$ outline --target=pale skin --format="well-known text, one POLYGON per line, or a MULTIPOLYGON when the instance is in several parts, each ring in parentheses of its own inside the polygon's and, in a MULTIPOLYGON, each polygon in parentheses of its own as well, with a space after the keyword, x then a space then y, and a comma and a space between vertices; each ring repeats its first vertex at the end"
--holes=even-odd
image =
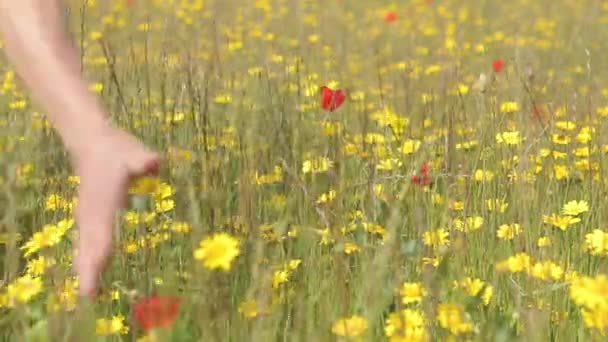
POLYGON ((43 106, 49 119, 59 133, 71 157, 76 172, 80 180, 75 218, 79 231, 79 238, 73 264, 79 278, 80 294, 87 297, 96 294, 99 276, 105 266, 111 251, 113 228, 117 211, 123 206, 130 180, 136 177, 157 172, 159 156, 125 131, 112 127, 106 110, 95 95, 88 90, 88 82, 81 77, 79 56, 69 35, 64 29, 61 12, 62 5, 60 0, 0 0, 0 26, 3 36, 6 53, 13 64, 17 73, 39 104, 43 106))

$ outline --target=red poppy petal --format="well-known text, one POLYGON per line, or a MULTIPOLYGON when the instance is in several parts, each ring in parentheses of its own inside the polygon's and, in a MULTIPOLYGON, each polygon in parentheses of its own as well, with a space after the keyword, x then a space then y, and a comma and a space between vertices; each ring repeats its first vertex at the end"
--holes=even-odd
POLYGON ((345 91, 341 90, 338 90, 334 92, 333 104, 332 105, 332 110, 334 110, 341 106, 344 102, 346 98, 346 94, 345 91))
POLYGON ((178 314, 180 302, 178 297, 164 296, 151 296, 143 299, 132 305, 133 318, 137 321, 144 331, 148 331, 158 327, 162 327, 166 328, 172 325, 178 314))
POLYGON ((496 73, 500 72, 504 66, 505 64, 505 62, 501 59, 496 59, 493 63, 493 68, 496 73))
POLYGON ((331 110, 333 94, 332 90, 325 86, 323 86, 322 88, 321 86, 322 96, 322 100, 321 104, 323 109, 327 110, 331 110))

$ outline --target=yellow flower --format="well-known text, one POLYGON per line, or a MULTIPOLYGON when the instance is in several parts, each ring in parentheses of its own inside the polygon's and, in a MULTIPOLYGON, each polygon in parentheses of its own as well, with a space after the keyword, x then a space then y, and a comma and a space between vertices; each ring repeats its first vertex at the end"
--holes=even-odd
POLYGON ((535 264, 530 268, 529 272, 532 277, 544 280, 552 279, 553 280, 559 280, 564 276, 564 271, 561 267, 550 261, 546 261, 544 262, 540 262, 535 264))
POLYGON ((494 178, 494 174, 492 171, 486 170, 477 169, 474 174, 474 179, 479 182, 483 182, 490 181, 494 178))
POLYGON ((581 144, 585 144, 589 143, 592 139, 592 133, 595 132, 595 128, 590 127, 586 126, 587 127, 582 127, 579 133, 576 138, 577 142, 581 144))
POLYGON ((51 295, 47 304, 49 311, 56 311, 62 308, 67 311, 73 311, 76 307, 78 299, 78 280, 70 279, 66 279, 59 289, 59 295, 53 294, 51 295))
POLYGON ((153 330, 149 333, 141 337, 137 338, 136 342, 160 342, 160 341, 155 330, 153 330))
POLYGON ((145 223, 146 224, 152 223, 158 214, 154 212, 143 212, 131 211, 127 211, 124 215, 124 219, 128 227, 134 227, 145 223))
POLYGON ((411 283, 405 282, 399 291, 399 293, 402 299, 403 304, 407 304, 421 302, 423 298, 427 295, 427 292, 421 283, 411 283))
POLYGON ((456 282, 456 286, 461 288, 465 290, 469 296, 475 297, 481 294, 481 298, 486 306, 490 301, 493 294, 493 288, 482 280, 477 278, 467 277, 460 281, 461 282, 456 282), (480 292, 483 290, 483 293, 480 292))
POLYGON ((590 233, 586 234, 585 237, 586 248, 592 255, 601 256, 608 256, 608 232, 596 229, 590 233))
POLYGON ((592 153, 593 151, 590 150, 588 146, 583 147, 577 148, 573 150, 573 153, 575 156, 583 158, 584 157, 589 157, 592 153))
POLYGON ((571 141, 571 137, 569 136, 564 135, 560 134, 554 134, 553 133, 552 138, 553 143, 560 145, 566 145, 570 143, 571 141))
POLYGON ((49 211, 53 211, 71 209, 71 203, 59 194, 51 194, 46 198, 45 203, 45 210, 49 211))
POLYGON ((42 256, 40 256, 37 258, 29 261, 27 265, 27 273, 34 277, 43 275, 45 273, 46 269, 55 264, 54 259, 49 259, 42 256))
POLYGON ((273 278, 273 282, 272 287, 276 289, 277 288, 282 284, 287 282, 289 278, 289 272, 286 270, 279 270, 274 273, 273 278))
POLYGON ((442 228, 431 231, 427 231, 423 233, 423 241, 424 245, 428 246, 434 249, 437 249, 441 247, 450 245, 449 232, 445 229, 442 228))
POLYGON ((514 224, 507 225, 509 224, 504 224, 500 226, 497 232, 497 237, 501 239, 508 240, 512 240, 522 232, 522 230, 519 224, 515 223, 514 224))
POLYGON ((194 253, 194 258, 201 261, 206 268, 213 269, 221 269, 225 271, 230 270, 232 262, 240 253, 238 240, 231 236, 225 233, 218 233, 200 242, 200 246, 194 253))
POLYGON ((399 115, 387 108, 383 109, 371 114, 370 117, 373 120, 382 128, 386 127, 390 127, 394 133, 398 134, 402 133, 409 123, 409 119, 405 117, 399 115))
POLYGON ((405 309, 398 312, 390 313, 386 321, 384 330, 387 337, 389 337, 389 341, 394 342, 398 341, 419 342, 428 341, 428 333, 425 327, 426 324, 424 316, 421 312, 409 309, 405 309))
POLYGON ((59 221, 57 224, 48 224, 43 227, 41 231, 37 232, 24 244, 19 249, 25 250, 24 255, 26 257, 44 248, 53 246, 60 242, 65 233, 73 226, 73 219, 59 221))
POLYGON ((218 104, 227 104, 232 102, 232 96, 229 94, 219 94, 221 95, 217 95, 214 99, 214 102, 218 104))
POLYGON ((501 112, 506 113, 513 113, 519 110, 519 104, 516 102, 511 101, 509 102, 503 102, 500 107, 501 112))
POLYGON ((570 121, 557 121, 555 124, 556 127, 563 130, 567 131, 571 131, 575 129, 576 128, 576 124, 574 122, 570 121))
POLYGON ((104 336, 122 334, 127 334, 129 329, 125 324, 125 318, 121 315, 116 315, 109 319, 100 318, 102 319, 97 319, 96 324, 96 334, 99 335, 104 336))
POLYGON ((155 211, 158 213, 164 213, 173 209, 174 209, 175 205, 175 201, 172 199, 163 199, 163 200, 155 202, 155 211))
POLYGON ((8 303, 12 306, 18 303, 28 303, 31 299, 42 291, 42 280, 38 277, 33 277, 27 274, 19 278, 18 278, 8 285, 7 290, 8 303))
POLYGON ((332 237, 331 232, 328 227, 324 229, 317 229, 316 231, 317 233, 320 237, 320 245, 328 245, 333 244, 335 240, 332 237))
POLYGON ((402 166, 402 162, 398 159, 394 158, 390 158, 388 159, 384 159, 379 161, 378 165, 376 165, 376 169, 379 170, 392 170, 395 168, 401 167, 402 166))
POLYGON ((386 231, 384 227, 382 225, 373 223, 365 222, 362 223, 362 224, 365 231, 371 234, 375 234, 380 236, 381 238, 385 238, 386 236, 386 231))
POLYGON ((490 199, 486 201, 486 205, 489 211, 497 211, 501 213, 504 213, 508 207, 508 203, 503 199, 490 199))
POLYGON ((587 212, 589 211, 589 207, 587 202, 585 201, 578 201, 574 200, 565 204, 562 210, 562 214, 564 215, 573 216, 577 216, 582 213, 587 212))
POLYGON ((179 221, 175 222, 172 222, 169 226, 170 229, 175 232, 180 233, 187 233, 191 231, 192 230, 192 226, 188 223, 186 222, 179 221))
POLYGON ((550 246, 552 242, 550 237, 540 237, 537 242, 537 246, 540 247, 545 247, 550 246))
POLYGON ((608 329, 608 310, 595 309, 587 310, 583 309, 581 312, 582 317, 585 324, 588 328, 596 328, 600 333, 604 334, 608 329))
POLYGON ((530 266, 531 260, 530 256, 525 253, 519 253, 513 256, 512 256, 507 259, 500 262, 496 265, 496 269, 501 272, 508 271, 514 273, 520 272, 526 270, 530 266))
POLYGON ((300 264, 301 264, 301 260, 299 259, 292 259, 287 263, 285 267, 290 270, 293 271, 294 271, 299 268, 300 264))
POLYGON ((317 200, 316 203, 319 204, 328 203, 334 200, 336 196, 336 192, 335 190, 331 190, 326 193, 321 194, 317 200))
POLYGON ((258 174, 258 172, 255 173, 254 178, 254 183, 258 185, 270 184, 275 183, 282 182, 283 180, 283 172, 282 167, 278 166, 274 166, 273 172, 266 174, 258 174))
POLYGON ((596 110, 597 114, 598 114, 603 117, 607 117, 608 115, 608 106, 603 106, 605 107, 598 107, 596 110))
POLYGON ((442 261, 441 257, 423 257, 422 260, 423 265, 426 266, 438 267, 439 263, 442 261))
POLYGON ((496 138, 496 142, 499 144, 514 145, 518 145, 520 144, 522 140, 518 131, 513 131, 509 132, 506 132, 498 133, 495 138, 496 138))
POLYGON ((564 231, 569 228, 569 226, 580 222, 582 220, 579 218, 566 215, 561 216, 554 214, 550 216, 543 215, 543 223, 555 226, 564 231))
POLYGON ((574 303, 589 310, 597 310, 608 311, 608 277, 604 274, 600 274, 594 278, 583 276, 575 278, 571 281, 569 294, 574 303))
POLYGON ((346 242, 344 245, 344 253, 347 254, 352 254, 360 251, 361 250, 360 247, 355 244, 350 242, 346 242))
POLYGON ((260 313, 258 306, 256 301, 252 299, 244 301, 239 305, 238 312, 240 313, 245 317, 250 319, 253 318, 257 317, 260 313))
POLYGON ((555 164, 553 166, 555 178, 558 180, 562 180, 568 178, 570 172, 568 166, 564 165, 555 164))
POLYGON ((438 305, 438 310, 437 319, 441 327, 449 330, 452 334, 457 335, 468 333, 473 331, 473 326, 468 318, 466 313, 459 305, 451 303, 442 303, 438 305))
POLYGON ((464 202, 462 201, 453 201, 450 205, 451 210, 460 211, 464 210, 464 202))
POLYGON ((133 182, 129 189, 129 193, 134 194, 152 194, 159 190, 161 182, 158 178, 154 177, 139 177, 133 182))
POLYGON ((421 145, 421 141, 408 139, 404 142, 403 143, 399 150, 402 154, 408 155, 412 154, 417 151, 418 151, 421 145))
MULTIPOLYGON (((95 93, 99 93, 98 94, 102 92, 104 88, 104 85, 101 83, 94 83, 89 85, 89 90, 95 93)), ((101 37, 101 34, 100 35, 101 37)))
POLYGON ((459 219, 454 219, 453 222, 454 229, 467 233, 468 232, 480 229, 484 222, 483 218, 479 216, 475 216, 473 217, 467 217, 463 220, 459 219))
POLYGON ((302 172, 305 174, 311 173, 314 174, 324 172, 330 169, 333 165, 333 161, 332 161, 325 157, 320 157, 313 159, 304 161, 302 167, 302 172))
POLYGON ((368 327, 368 323, 366 319, 357 315, 355 315, 348 318, 344 318, 337 321, 333 324, 332 329, 332 333, 338 336, 351 337, 357 337, 361 335, 366 331, 368 327))

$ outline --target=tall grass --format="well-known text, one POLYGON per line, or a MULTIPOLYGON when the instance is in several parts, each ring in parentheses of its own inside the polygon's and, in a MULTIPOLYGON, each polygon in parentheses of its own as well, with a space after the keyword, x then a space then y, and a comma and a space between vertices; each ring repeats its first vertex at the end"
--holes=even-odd
MULTIPOLYGON (((160 340, 191 341, 325 341, 347 339, 331 332, 337 320, 359 314, 369 324, 359 338, 367 342, 388 339, 384 330, 391 313, 408 308, 425 315, 429 340, 555 341, 602 340, 601 329, 587 328, 568 292, 572 273, 591 276, 606 272, 605 256, 591 255, 585 247, 586 234, 605 227, 605 119, 601 114, 608 92, 603 76, 607 11, 593 1, 350 1, 209 1, 141 0, 131 7, 119 1, 85 1, 70 2, 70 25, 82 48, 83 72, 97 87, 115 122, 165 154, 160 179, 173 189, 174 207, 155 209, 161 198, 133 193, 128 211, 157 214, 150 222, 129 223, 121 218, 115 233, 115 252, 103 280, 103 293, 90 312, 98 319, 122 314, 130 331, 98 338, 110 341, 135 340, 145 335, 129 315, 135 295, 167 294, 182 297, 180 316, 160 340), (229 272, 208 270, 192 257, 201 240, 221 231, 238 238, 241 252, 229 272), (590 210, 577 216, 582 220, 563 231, 543 221, 543 215, 560 214, 566 201, 587 201, 590 210), (333 113, 320 108, 320 85, 347 90, 348 99, 333 113), (524 251, 533 261, 522 272, 497 271, 498 263, 524 251), (420 302, 405 304, 399 291, 405 283, 421 283, 427 293, 420 302), (565 271, 559 278, 539 279, 532 270, 535 263, 550 260, 565 271), (449 233, 450 244, 434 248, 424 243, 424 234, 441 228, 449 233), (444 303, 458 304, 460 311, 447 326, 437 319, 444 303), (517 223, 523 231, 510 241, 496 237, 500 225, 517 223), (332 166, 317 173, 303 172, 303 163, 326 157, 332 166), (468 277, 481 279, 484 285, 475 296, 455 284, 468 277), (412 183, 412 175, 419 175, 423 163, 429 163, 432 185, 412 183), (286 263, 296 259, 302 261, 283 284, 277 280, 286 263), (472 330, 457 336, 448 329, 459 321, 470 322, 472 330), (239 310, 246 301, 255 301, 259 312, 248 318, 239 310), (184 233, 168 228, 173 222, 187 222, 192 229, 184 233), (502 132, 519 132, 516 143, 508 144, 502 132), (491 69, 495 58, 507 62, 499 73, 491 69), (396 22, 384 22, 386 11, 397 12, 396 22), (551 238, 551 246, 537 245, 540 237, 551 238), (482 297, 488 286, 493 294, 486 305, 482 297), (571 139, 567 144, 556 144, 557 134, 571 139), (265 184, 262 175, 273 176, 277 166, 276 180, 265 184), (489 203, 508 203, 503 213, 489 203), (592 139, 579 138, 587 125, 592 139), (574 129, 565 131, 563 121, 571 121, 574 129)), ((51 298, 71 275, 71 252, 74 229, 58 243, 27 258, 19 247, 45 225, 70 217, 70 209, 50 210, 47 204, 50 194, 71 200, 77 185, 67 179, 73 173, 59 140, 4 64, 0 129, 2 264, 4 289, 40 254, 56 262, 44 272, 42 291, 26 303, 0 305, 2 340, 61 340, 94 320, 77 310, 50 310, 51 298)))

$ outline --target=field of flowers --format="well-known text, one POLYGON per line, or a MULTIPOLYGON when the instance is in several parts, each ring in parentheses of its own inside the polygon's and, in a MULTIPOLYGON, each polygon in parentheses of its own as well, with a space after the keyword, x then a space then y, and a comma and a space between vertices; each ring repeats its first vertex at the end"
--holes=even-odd
POLYGON ((91 333, 106 341, 603 341, 608 333, 608 168, 608 61, 608 3, 584 0, 459 1, 455 0, 369 1, 327 0, 71 0, 69 24, 82 51, 83 71, 113 113, 113 120, 164 154, 160 177, 138 179, 131 187, 129 205, 117 220, 115 251, 103 279, 101 293, 91 306, 78 306, 77 281, 71 270, 72 247, 76 232, 72 215, 77 182, 60 141, 5 61, 0 66, 0 266, 0 333, 3 341, 62 341, 91 333))

